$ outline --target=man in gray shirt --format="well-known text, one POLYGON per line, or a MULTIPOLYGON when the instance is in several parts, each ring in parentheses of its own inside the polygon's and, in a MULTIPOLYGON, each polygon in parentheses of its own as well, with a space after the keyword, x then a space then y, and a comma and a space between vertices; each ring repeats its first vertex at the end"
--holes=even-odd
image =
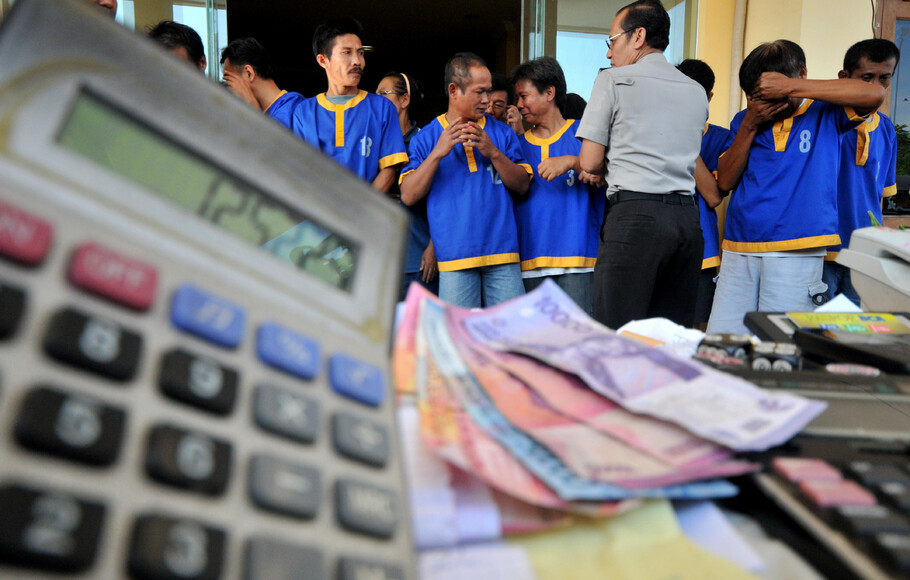
POLYGON ((694 195, 696 163, 708 114, 708 102, 703 88, 674 68, 662 54, 669 41, 670 17, 658 0, 639 0, 621 9, 612 23, 607 55, 613 67, 599 73, 576 136, 583 140, 580 154, 581 178, 592 185, 606 179, 608 200, 595 270, 594 314, 597 320, 614 329, 632 320, 662 316, 687 327, 693 324, 698 277, 702 261, 703 241, 694 195))

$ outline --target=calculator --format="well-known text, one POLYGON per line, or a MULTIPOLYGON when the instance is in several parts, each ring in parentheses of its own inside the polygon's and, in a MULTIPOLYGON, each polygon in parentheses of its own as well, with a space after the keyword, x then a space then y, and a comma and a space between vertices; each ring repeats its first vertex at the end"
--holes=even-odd
POLYGON ((271 579, 415 580, 410 518, 389 375, 390 341, 407 225, 406 214, 354 176, 147 39, 121 27, 80 0, 18 0, 0 27, 0 578, 45 578, 171 580, 271 579))

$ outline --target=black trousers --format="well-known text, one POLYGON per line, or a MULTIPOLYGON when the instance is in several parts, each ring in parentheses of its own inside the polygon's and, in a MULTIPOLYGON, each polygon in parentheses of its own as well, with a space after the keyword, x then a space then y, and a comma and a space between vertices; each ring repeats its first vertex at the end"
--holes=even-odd
POLYGON ((608 202, 601 231, 601 241, 595 269, 594 318, 614 330, 632 320, 663 316, 685 327, 691 327, 694 321, 698 282, 703 256, 703 241, 697 206, 692 196, 646 194, 620 191, 613 195, 608 202))

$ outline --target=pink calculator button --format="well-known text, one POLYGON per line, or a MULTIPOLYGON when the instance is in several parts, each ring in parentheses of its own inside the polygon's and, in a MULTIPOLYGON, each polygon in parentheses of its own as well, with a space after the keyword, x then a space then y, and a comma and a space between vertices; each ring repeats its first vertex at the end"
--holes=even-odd
POLYGON ((842 480, 837 482, 825 481, 804 481, 798 485, 800 490, 816 504, 821 507, 826 507, 848 505, 873 505, 877 503, 873 494, 852 480, 842 480))
POLYGON ((835 468, 823 460, 808 458, 792 458, 781 457, 773 459, 772 463, 773 469, 789 481, 796 483, 808 480, 817 481, 838 481, 842 479, 841 473, 835 468))
POLYGON ((32 266, 40 263, 47 254, 52 238, 53 228, 50 223, 36 216, 0 201, 0 255, 21 263, 32 266))
POLYGON ((69 279, 75 286, 138 310, 147 310, 154 301, 157 285, 157 270, 148 264, 123 255, 103 246, 89 242, 81 245, 74 252, 68 274, 69 279))

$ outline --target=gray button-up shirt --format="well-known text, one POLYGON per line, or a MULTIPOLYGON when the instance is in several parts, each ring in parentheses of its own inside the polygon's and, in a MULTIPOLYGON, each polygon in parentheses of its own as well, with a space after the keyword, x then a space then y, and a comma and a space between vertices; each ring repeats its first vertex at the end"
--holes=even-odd
POLYGON ((660 53, 649 53, 634 64, 607 69, 599 73, 576 136, 604 145, 606 149, 608 196, 620 190, 662 194, 673 193, 692 195, 695 191, 694 171, 708 114, 708 103, 704 88, 680 72, 660 53))

